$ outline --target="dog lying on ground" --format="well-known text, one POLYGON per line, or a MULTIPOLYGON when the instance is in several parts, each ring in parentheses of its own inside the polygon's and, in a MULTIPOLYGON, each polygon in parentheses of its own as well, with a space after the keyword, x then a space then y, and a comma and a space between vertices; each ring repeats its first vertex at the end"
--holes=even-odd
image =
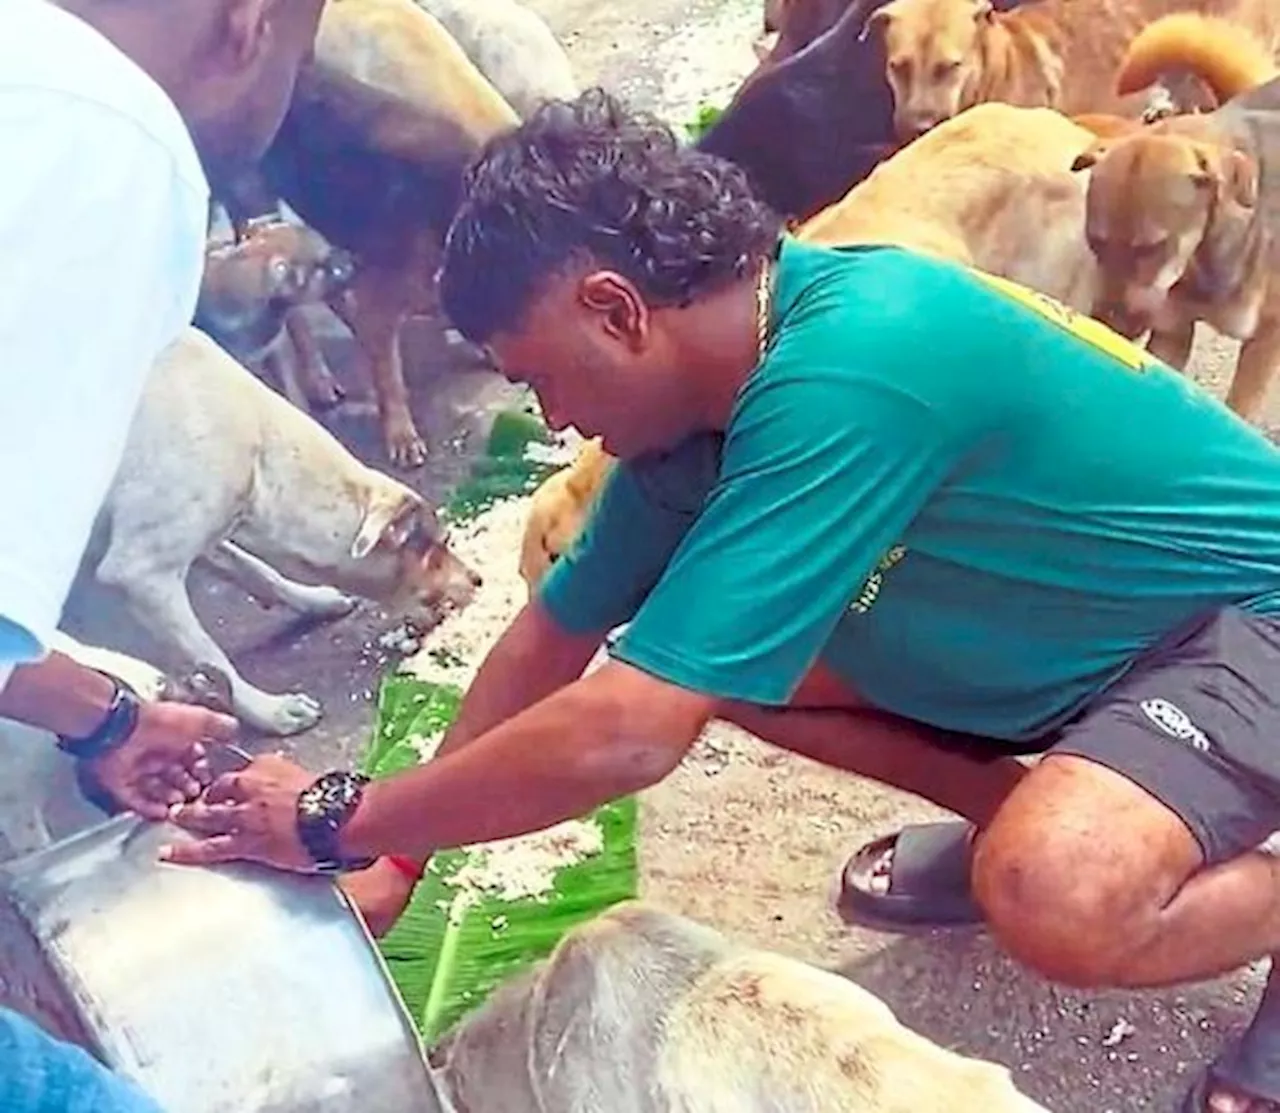
POLYGON ((519 566, 520 574, 531 595, 554 561, 568 549, 581 530, 594 498, 601 487, 613 463, 613 458, 606 453, 599 438, 591 438, 583 443, 573 462, 548 477, 534 492, 523 537, 519 566))
POLYGON ((488 138, 519 123, 516 113, 490 85, 436 19, 407 0, 328 0, 320 23, 315 64, 304 67, 283 125, 259 166, 217 186, 237 222, 250 212, 271 209, 282 199, 329 242, 354 254, 357 273, 343 302, 330 304, 351 330, 370 367, 387 455, 393 466, 411 468, 423 464, 427 450, 409 408, 400 347, 401 328, 408 316, 440 316, 434 277, 445 232, 460 197, 462 171, 488 138))
POLYGON ((324 617, 344 615, 356 604, 346 593, 381 602, 425 623, 438 618, 441 608, 468 604, 480 579, 448 551, 433 511, 414 490, 358 461, 324 428, 249 373, 202 332, 191 327, 161 356, 152 372, 130 430, 122 461, 103 506, 83 566, 98 582, 119 591, 142 626, 188 665, 213 666, 228 676, 235 715, 253 728, 279 736, 311 728, 322 714, 319 704, 305 693, 267 694, 244 679, 198 619, 187 591, 187 572, 199 559, 267 605, 279 603, 302 614, 324 617))
MULTIPOLYGON (((36 851, 104 820, 104 813, 82 794, 77 778, 79 764, 56 748, 53 734, 13 721, 0 719, 0 861, 36 851)), ((176 678, 166 674, 148 662, 112 650, 85 644, 60 629, 51 641, 50 649, 72 658, 80 664, 125 681, 144 702, 169 701, 203 705, 225 713, 230 713, 230 687, 227 678, 213 669, 202 668, 176 678)))
POLYGON ((565 935, 547 962, 501 987, 430 1052, 446 1100, 456 1113, 899 1113, 1048 1113, 1014 1086, 1008 1068, 947 1050, 901 1024, 888 1005, 851 980, 780 955, 739 944, 702 925, 643 903, 625 901, 565 935))
POLYGON ((1280 75, 1267 48, 1234 24, 1197 17, 1185 17, 1154 26, 1134 43, 1119 79, 1126 88, 1144 76, 1170 68, 1192 68, 1224 104, 1213 113, 1170 118, 1134 135, 1098 141, 1075 161, 1078 169, 1091 169, 1087 198, 1087 238, 1098 260, 1101 279, 1094 314, 1131 336, 1153 327, 1163 335, 1151 339, 1150 350, 1175 367, 1186 367, 1198 320, 1244 343, 1225 402, 1246 420, 1258 421, 1280 358, 1280 189, 1274 182, 1280 167, 1280 75))
MULTIPOLYGON (((1237 0, 1045 0, 1011 12, 996 12, 988 0, 893 0, 867 18, 867 34, 883 43, 886 77, 893 93, 895 130, 907 142, 971 105, 992 101, 1057 108, 1068 115, 1090 112, 1135 116, 1137 99, 1114 92, 1113 77, 1130 40, 1146 24, 1170 11, 1234 4, 1237 0)), ((1242 3, 1263 4, 1261 0, 1238 0, 1242 3)))
POLYGON ((348 252, 330 246, 316 231, 293 221, 268 216, 249 221, 240 238, 230 243, 210 243, 194 323, 244 365, 278 383, 287 398, 302 409, 335 406, 344 394, 326 365, 320 347, 298 308, 341 300, 354 277, 354 261, 348 252))
POLYGON ((525 5, 512 0, 419 0, 419 4, 440 22, 483 75, 522 119, 528 118, 539 105, 550 99, 574 99, 580 92, 568 55, 544 19, 525 5))

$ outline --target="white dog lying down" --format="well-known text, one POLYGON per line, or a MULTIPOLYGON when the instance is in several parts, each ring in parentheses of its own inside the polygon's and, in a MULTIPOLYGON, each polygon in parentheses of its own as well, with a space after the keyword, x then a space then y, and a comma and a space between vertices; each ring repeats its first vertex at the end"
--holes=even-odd
POLYGON ((423 622, 435 621, 443 608, 468 604, 480 578, 449 553, 433 510, 410 487, 359 462, 319 423, 262 383, 203 333, 191 327, 157 361, 134 419, 119 469, 102 508, 84 563, 98 582, 119 590, 137 620, 188 667, 213 666, 230 680, 234 713, 243 723, 272 734, 288 735, 314 726, 322 712, 317 702, 305 693, 270 695, 244 680, 196 616, 185 585, 191 565, 200 558, 265 604, 280 603, 306 615, 344 615, 356 604, 343 591, 381 602, 423 622))
POLYGON ((708 928, 640 902, 624 902, 567 935, 544 965, 501 988, 431 1051, 444 1099, 459 1113, 1049 1113, 1015 1088, 1007 1068, 946 1050, 903 1026, 884 1002, 848 979, 782 956, 736 944, 708 928))
MULTIPOLYGON (((82 796, 76 781, 74 759, 58 750, 53 733, 0 718, 0 861, 35 851, 104 821, 105 816, 82 796)), ((224 711, 229 700, 226 677, 170 677, 148 662, 111 650, 82 643, 58 630, 49 646, 81 664, 126 681, 144 701, 172 700, 177 702, 200 703, 224 711)))

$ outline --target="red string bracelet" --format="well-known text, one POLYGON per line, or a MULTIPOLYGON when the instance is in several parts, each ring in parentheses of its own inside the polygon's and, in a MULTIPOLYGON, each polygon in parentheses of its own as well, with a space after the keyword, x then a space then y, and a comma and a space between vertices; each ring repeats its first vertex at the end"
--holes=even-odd
POLYGON ((405 876, 415 883, 421 880, 425 866, 409 856, 401 855, 386 855, 385 859, 405 876))

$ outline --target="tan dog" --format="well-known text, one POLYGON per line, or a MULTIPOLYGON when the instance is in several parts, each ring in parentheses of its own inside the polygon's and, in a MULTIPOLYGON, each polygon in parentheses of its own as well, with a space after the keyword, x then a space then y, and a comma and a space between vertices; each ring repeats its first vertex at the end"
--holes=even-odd
POLYGON ((1087 235, 1102 274, 1095 314, 1131 336, 1153 327, 1165 335, 1151 341, 1151 350, 1173 366, 1186 367, 1197 320, 1244 342, 1226 404, 1247 420, 1258 421, 1280 358, 1280 191, 1273 181, 1280 168, 1280 81, 1268 50, 1233 25, 1185 19, 1137 41, 1121 79, 1176 66, 1193 69, 1226 102, 1214 113, 1163 120, 1138 135, 1099 141, 1076 161, 1077 168, 1093 168, 1088 190, 1087 235))
POLYGON ((596 495, 603 484, 614 461, 604 450, 598 437, 584 442, 574 462, 547 478, 534 492, 523 538, 519 567, 520 574, 532 594, 553 563, 568 549, 579 534, 596 495))
POLYGON ((737 943, 700 924, 640 902, 624 902, 565 935, 545 964, 503 986, 430 1053, 445 1101, 457 1113, 901 1113, 1048 1113, 1014 1086, 1008 1068, 947 1050, 904 1026, 884 1002, 849 979, 786 957, 737 943))
POLYGON ((1262 4, 1262 0, 1045 0, 1006 12, 996 12, 988 0, 894 0, 868 17, 867 32, 883 37, 887 77, 895 102, 894 125, 902 140, 909 140, 975 104, 992 101, 1056 108, 1069 115, 1090 112, 1137 115, 1137 101, 1113 92, 1113 76, 1130 40, 1143 26, 1171 10, 1229 8, 1238 2, 1262 4))
POLYGON ((121 464, 105 501, 82 567, 101 583, 118 590, 141 625, 188 666, 213 666, 229 678, 234 712, 245 723, 270 734, 286 735, 310 728, 321 716, 321 706, 306 693, 267 694, 244 679, 195 614, 185 585, 190 568, 199 559, 267 605, 278 602, 300 613, 329 618, 349 612, 356 602, 343 592, 385 603, 425 623, 437 619, 442 608, 468 604, 480 580, 448 551, 432 509, 409 487, 361 463, 318 423, 249 373, 204 334, 192 327, 157 360, 130 430, 121 464))
MULTIPOLYGON (((1015 281, 1053 297, 1076 310, 1087 312, 1095 301, 1096 263, 1083 236, 1087 176, 1071 173, 1072 162, 1095 142, 1098 133, 1047 108, 1024 108, 994 102, 969 109, 896 152, 839 201, 798 228, 797 239, 820 244, 891 243, 950 259, 1015 281)), ((543 572, 572 542, 595 489, 587 486, 607 474, 599 461, 580 466, 581 460, 547 480, 535 497, 522 546, 522 566, 543 572)), ((1092 127, 1112 133, 1139 128, 1138 122, 1091 116, 1092 127)))
MULTIPOLYGON (((424 113, 423 137, 446 146, 431 130, 430 121, 445 120, 457 129, 462 161, 474 155, 488 138, 519 123, 517 115, 434 17, 409 0, 327 0, 316 41, 316 58, 343 74, 401 98, 424 113)), ((400 348, 401 327, 409 316, 439 315, 434 279, 444 227, 433 227, 403 228, 405 251, 374 256, 356 252, 358 269, 345 317, 370 365, 388 457, 396 466, 415 467, 424 462, 427 450, 409 409, 400 348)), ((400 143, 391 135, 381 140, 385 149, 404 158, 419 155, 419 139, 397 120, 390 120, 384 130, 401 129, 400 143)), ((357 219, 372 227, 378 223, 378 214, 365 212, 357 219)), ((352 197, 350 203, 360 208, 361 199, 352 197)))
POLYGON ((290 400, 305 411, 312 404, 323 407, 339 403, 344 394, 325 364, 320 348, 304 317, 295 311, 305 305, 318 305, 343 297, 355 274, 354 260, 349 253, 331 246, 317 232, 297 222, 273 217, 250 220, 237 241, 210 244, 206 251, 206 264, 194 323, 242 363, 276 381, 290 400), (296 367, 287 350, 286 332, 294 350, 296 367))

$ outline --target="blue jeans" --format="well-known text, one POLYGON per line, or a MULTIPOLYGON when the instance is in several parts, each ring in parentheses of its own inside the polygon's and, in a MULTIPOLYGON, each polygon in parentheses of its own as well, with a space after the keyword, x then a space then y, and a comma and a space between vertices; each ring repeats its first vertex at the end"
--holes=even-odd
POLYGON ((0 1007, 0 1109, 5 1113, 162 1113, 159 1107, 132 1083, 113 1074, 97 1060, 78 1046, 54 1039, 41 1028, 15 1012, 0 1007))

